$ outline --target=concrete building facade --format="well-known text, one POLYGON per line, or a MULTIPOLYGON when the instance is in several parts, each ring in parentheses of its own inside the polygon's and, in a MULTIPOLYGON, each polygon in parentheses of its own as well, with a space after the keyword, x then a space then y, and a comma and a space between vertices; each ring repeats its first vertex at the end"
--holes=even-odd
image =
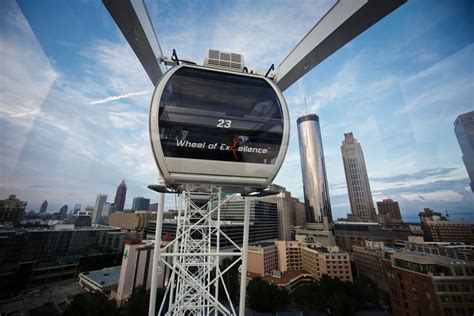
POLYGON ((470 112, 462 114, 458 116, 454 123, 454 130, 460 147, 463 155, 462 158, 470 180, 470 186, 472 191, 474 192, 474 111, 470 111, 470 112))
POLYGON ((0 223, 11 223, 15 224, 19 222, 24 216, 25 210, 27 205, 27 201, 22 201, 17 198, 16 199, 16 195, 9 195, 8 199, 0 200, 0 223))
POLYGON ((400 209, 398 202, 391 199, 382 199, 384 200, 376 202, 379 215, 383 215, 388 216, 392 220, 402 220, 400 209))
POLYGON ((394 315, 440 315, 444 316, 459 315, 474 315, 474 263, 446 257, 425 254, 419 252, 405 251, 393 253, 387 265, 387 281, 392 308, 394 315))
POLYGON ((99 224, 101 220, 103 209, 105 204, 107 200, 107 195, 103 194, 99 194, 96 199, 96 200, 94 208, 92 215, 92 224, 99 224))
POLYGON ((341 148, 343 162, 350 203, 352 219, 358 221, 365 221, 372 222, 376 221, 376 215, 373 201, 363 152, 361 146, 354 137, 352 132, 348 133, 345 133, 341 148))
POLYGON ((438 212, 435 212, 429 208, 425 208, 424 211, 418 214, 424 234, 424 239, 427 241, 442 242, 462 242, 468 244, 474 244, 474 234, 472 224, 466 221, 452 221, 438 212))
POLYGON ((278 240, 291 240, 292 213, 294 212, 293 208, 293 204, 291 194, 283 187, 273 184, 270 186, 270 190, 276 191, 280 192, 276 195, 260 198, 259 200, 275 203, 277 207, 278 225, 278 240))
POLYGON ((136 212, 115 212, 110 215, 108 222, 109 226, 118 227, 131 232, 135 232, 137 234, 137 238, 146 238, 146 231, 150 220, 156 218, 156 213, 154 214, 150 212, 138 211, 136 212))
POLYGON ((260 243, 252 245, 249 245, 248 252, 248 272, 258 274, 262 276, 269 275, 274 271, 278 269, 278 251, 275 243, 269 242, 264 243, 260 243))

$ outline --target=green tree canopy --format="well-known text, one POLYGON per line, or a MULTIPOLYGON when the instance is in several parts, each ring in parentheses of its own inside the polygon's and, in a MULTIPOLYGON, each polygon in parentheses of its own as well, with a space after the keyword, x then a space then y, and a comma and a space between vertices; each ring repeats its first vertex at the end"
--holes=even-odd
POLYGON ((116 310, 114 302, 108 300, 103 294, 99 293, 84 293, 82 294, 77 294, 71 298, 71 302, 66 308, 64 312, 64 316, 86 316, 84 315, 93 316, 112 316, 116 315, 116 310))

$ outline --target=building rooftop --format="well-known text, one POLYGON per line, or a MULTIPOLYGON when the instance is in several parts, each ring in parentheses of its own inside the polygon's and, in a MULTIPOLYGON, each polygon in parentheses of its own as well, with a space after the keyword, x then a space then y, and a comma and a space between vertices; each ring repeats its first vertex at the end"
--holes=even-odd
POLYGON ((249 244, 249 246, 262 247, 276 246, 274 242, 270 242, 264 241, 265 242, 260 242, 249 244))
POLYGON ((87 280, 92 283, 94 283, 97 287, 102 288, 106 288, 112 286, 117 285, 119 281, 121 266, 114 266, 116 267, 105 268, 100 270, 90 271, 80 273, 79 277, 87 280))

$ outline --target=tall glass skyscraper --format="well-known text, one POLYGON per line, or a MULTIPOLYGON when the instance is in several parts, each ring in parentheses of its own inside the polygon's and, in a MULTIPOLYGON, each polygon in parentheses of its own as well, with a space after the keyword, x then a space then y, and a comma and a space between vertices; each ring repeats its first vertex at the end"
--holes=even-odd
POLYGON ((306 218, 308 223, 322 223, 324 230, 329 230, 332 222, 332 216, 325 165, 324 155, 318 116, 314 114, 308 114, 297 119, 299 143, 304 193, 306 218))
POLYGON ((92 224, 99 224, 101 219, 104 206, 107 200, 107 195, 101 194, 99 194, 96 199, 96 201, 94 209, 92 216, 92 224))
POLYGON ((42 214, 44 214, 46 212, 48 205, 48 204, 47 200, 46 200, 42 202, 39 213, 42 214))
POLYGON ((342 143, 341 149, 347 185, 351 208, 352 218, 358 221, 376 221, 376 215, 370 187, 366 166, 362 149, 360 145, 354 137, 352 132, 343 134, 345 138, 342 143))
POLYGON ((132 206, 132 210, 137 210, 148 211, 150 206, 150 199, 149 199, 142 197, 137 197, 133 198, 132 206))
POLYGON ((114 202, 115 210, 116 211, 120 211, 120 212, 124 210, 125 201, 126 197, 127 187, 124 179, 122 181, 117 188, 117 189, 114 202))
POLYGON ((470 180, 470 186, 472 191, 474 192, 474 111, 470 111, 472 112, 465 113, 458 116, 454 123, 455 128, 454 128, 457 139, 463 155, 462 158, 470 180))

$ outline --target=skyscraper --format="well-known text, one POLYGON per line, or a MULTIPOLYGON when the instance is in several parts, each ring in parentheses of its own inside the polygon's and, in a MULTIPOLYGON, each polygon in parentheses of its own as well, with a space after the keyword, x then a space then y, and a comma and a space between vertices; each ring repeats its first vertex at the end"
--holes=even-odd
POLYGON ((117 188, 117 189, 114 202, 115 207, 115 211, 123 211, 124 209, 125 201, 126 197, 127 187, 124 179, 122 181, 117 188))
POLYGON ((150 199, 149 199, 142 197, 137 197, 133 198, 132 206, 132 210, 137 210, 148 211, 150 206, 150 199))
POLYGON ((314 114, 308 114, 297 119, 300 154, 302 173, 306 216, 309 223, 323 223, 326 231, 332 222, 332 217, 329 193, 328 192, 328 185, 325 167, 325 161, 319 123, 319 117, 314 114))
POLYGON ((381 201, 375 202, 377 203, 378 213, 381 215, 386 215, 390 216, 391 219, 398 220, 402 220, 402 219, 398 202, 391 199, 384 199, 381 201))
POLYGON ((39 213, 42 214, 44 214, 46 212, 48 205, 48 204, 47 200, 46 200, 42 202, 39 213))
POLYGON ((76 214, 80 211, 82 206, 80 205, 82 204, 76 204, 74 205, 74 209, 73 213, 76 214))
POLYGON ((455 128, 454 129, 458 142, 462 152, 463 156, 462 158, 470 180, 470 186, 472 191, 474 192, 474 111, 471 111, 458 116, 454 123, 455 128))
POLYGON ((60 210, 59 213, 59 218, 61 219, 65 219, 67 217, 68 205, 63 205, 60 210))
POLYGON ((352 215, 353 218, 358 221, 376 221, 376 215, 373 201, 366 167, 363 152, 361 146, 353 136, 352 132, 343 134, 345 138, 342 143, 341 149, 345 173, 349 196, 352 215))
POLYGON ((92 224, 99 224, 100 222, 104 206, 104 203, 105 205, 107 199, 107 195, 103 194, 99 194, 96 199, 94 210, 92 216, 92 224))

